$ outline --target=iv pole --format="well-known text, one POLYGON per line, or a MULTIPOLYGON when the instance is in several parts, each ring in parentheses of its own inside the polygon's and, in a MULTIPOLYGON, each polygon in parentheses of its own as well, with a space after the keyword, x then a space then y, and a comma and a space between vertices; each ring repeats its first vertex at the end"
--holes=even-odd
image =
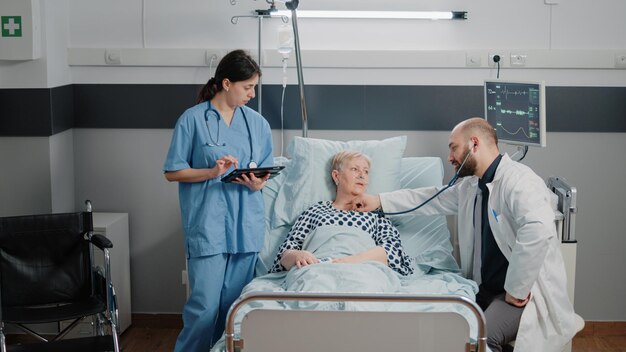
MULTIPOLYGON (((298 80, 300 99, 300 103, 302 119, 302 131, 305 138, 308 136, 308 120, 304 90, 303 71, 302 66, 298 27, 297 24, 297 15, 296 11, 299 4, 299 0, 285 2, 287 9, 291 11, 292 24, 294 35, 294 42, 298 80)), ((237 24, 239 18, 258 18, 258 54, 259 66, 262 67, 262 24, 263 18, 271 17, 271 13, 277 11, 273 0, 266 0, 270 5, 269 10, 255 10, 255 15, 235 16, 231 18, 231 24, 237 24)), ((259 77, 258 92, 259 97, 258 102, 258 112, 262 113, 262 81, 259 77)), ((281 16, 283 22, 287 23, 289 17, 281 16)), ((232 6, 237 1, 231 0, 232 6)))
POLYGON ((298 27, 297 24, 297 16, 296 11, 299 4, 299 0, 293 0, 285 3, 287 9, 291 10, 291 16, 294 35, 294 43, 295 49, 297 70, 298 80, 300 99, 300 103, 302 119, 302 127, 303 137, 307 138, 308 134, 308 120, 304 90, 304 85, 302 67, 298 27))
MULTIPOLYGON (((237 25, 239 18, 258 18, 258 63, 259 67, 263 67, 262 42, 262 32, 263 18, 271 18, 271 13, 277 11, 275 6, 272 2, 269 9, 265 10, 255 10, 253 15, 249 15, 235 16, 231 17, 231 23, 237 25)), ((258 106, 257 111, 262 115, 262 77, 259 77, 258 88, 258 106)), ((289 18, 285 16, 281 16, 282 22, 287 23, 289 18)), ((235 4, 232 0, 231 5, 235 4)))

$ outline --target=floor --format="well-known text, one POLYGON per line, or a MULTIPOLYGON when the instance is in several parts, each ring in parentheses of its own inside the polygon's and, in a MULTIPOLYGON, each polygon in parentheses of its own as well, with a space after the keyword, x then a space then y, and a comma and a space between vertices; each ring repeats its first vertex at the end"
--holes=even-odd
MULTIPOLYGON (((123 352, 143 352, 147 351, 154 352, 172 352, 179 329, 165 328, 130 327, 121 337, 123 352)), ((572 352, 626 352, 626 336, 612 336, 578 336, 574 338, 572 352)))
MULTIPOLYGON (((134 314, 133 319, 133 325, 124 332, 121 337, 121 347, 124 352, 169 352, 173 351, 176 338, 180 330, 180 316, 134 314)), ((626 322, 587 322, 586 328, 573 339, 573 352, 626 352, 626 322)), ((22 336, 7 336, 7 343, 25 342, 29 341, 22 336)))
MULTIPOLYGON (((157 315, 143 314, 133 314, 133 324, 121 337, 121 344, 124 352, 172 352, 176 338, 182 326, 180 315, 173 315, 161 314, 157 315)), ((573 339, 572 352, 626 352, 626 322, 586 322, 585 328, 573 339)))
MULTIPOLYGON (((122 350, 125 352, 142 352, 146 351, 157 352, 170 352, 174 350, 174 344, 179 330, 170 328, 130 327, 122 336, 122 350)), ((572 352, 626 352, 626 336, 613 336, 609 335, 605 336, 598 336, 588 335, 575 337, 572 346, 572 352)))

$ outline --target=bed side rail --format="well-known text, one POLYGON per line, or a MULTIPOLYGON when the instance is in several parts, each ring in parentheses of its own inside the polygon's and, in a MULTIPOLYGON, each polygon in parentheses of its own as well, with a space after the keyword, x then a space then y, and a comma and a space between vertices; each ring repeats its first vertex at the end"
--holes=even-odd
POLYGON ((234 328, 235 322, 235 317, 240 308, 254 301, 339 301, 366 302, 394 302, 441 303, 449 303, 462 305, 469 309, 475 316, 477 321, 477 335, 475 344, 468 343, 466 347, 466 351, 471 351, 482 352, 487 351, 485 317, 479 306, 473 301, 464 296, 454 295, 428 295, 369 293, 314 293, 292 292, 251 292, 238 298, 231 307, 228 315, 225 329, 226 351, 230 352, 234 352, 236 348, 243 349, 243 340, 235 340, 234 328))
POLYGON ((565 243, 576 243, 575 232, 575 223, 577 211, 577 188, 570 184, 564 177, 550 176, 546 182, 547 186, 557 197, 557 211, 562 215, 562 222, 557 216, 557 228, 559 232, 560 240, 565 243))

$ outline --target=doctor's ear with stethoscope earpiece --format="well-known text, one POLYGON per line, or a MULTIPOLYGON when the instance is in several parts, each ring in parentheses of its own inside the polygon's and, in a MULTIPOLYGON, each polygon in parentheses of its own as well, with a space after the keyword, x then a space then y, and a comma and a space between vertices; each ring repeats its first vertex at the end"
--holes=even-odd
POLYGON ((476 141, 470 139, 469 144, 468 142, 469 151, 471 154, 475 154, 477 145, 476 141))
MULTIPOLYGON (((220 115, 215 108, 213 108, 209 100, 207 100, 207 107, 204 113, 205 124, 207 129, 209 140, 206 145, 210 147, 226 147, 226 142, 220 142, 220 115), (216 128, 215 129, 216 133, 215 138, 209 125, 209 114, 210 110, 214 112, 216 124, 216 128)), ((252 137, 248 121, 244 109, 240 106, 239 108, 242 114, 246 127, 248 133, 248 137, 250 153, 250 160, 248 164, 247 163, 247 168, 257 168, 258 164, 254 160, 254 151, 252 137)))

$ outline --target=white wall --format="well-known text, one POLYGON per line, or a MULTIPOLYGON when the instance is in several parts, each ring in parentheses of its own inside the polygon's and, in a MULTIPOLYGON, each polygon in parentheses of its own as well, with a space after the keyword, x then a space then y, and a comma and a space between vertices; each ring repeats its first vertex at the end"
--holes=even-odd
MULTIPOLYGON (((557 67, 571 67, 572 62, 586 66, 586 55, 613 49, 626 54, 626 23, 620 18, 626 11, 626 3, 618 0, 602 0, 591 3, 581 0, 569 0, 551 7, 540 0, 519 2, 503 1, 460 2, 451 0, 428 3, 405 0, 381 1, 302 1, 300 9, 425 10, 465 9, 470 13, 468 21, 354 20, 304 19, 299 21, 304 67, 324 66, 305 69, 305 82, 311 84, 333 84, 480 85, 485 78, 496 78, 496 69, 441 69, 433 68, 393 69, 378 66, 374 69, 332 69, 333 62, 343 62, 344 56, 355 51, 405 51, 428 55, 435 51, 489 52, 536 51, 538 55, 573 50, 571 57, 566 54, 548 62, 557 67), (305 52, 324 50, 325 60, 312 60, 305 52)), ((165 1, 128 1, 116 8, 109 2, 70 0, 70 48, 133 48, 137 49, 174 48, 224 49, 245 48, 257 54, 257 19, 241 18, 235 26, 230 21, 233 16, 250 14, 253 9, 268 7, 263 1, 238 1, 235 7, 228 1, 187 0, 182 6, 165 1), (111 26, 110 18, 117 18, 115 25, 111 26)), ((209 67, 92 67, 76 66, 71 68, 75 83, 204 83, 209 76, 209 67)), ((560 85, 621 86, 626 79, 626 70, 604 69, 583 70, 561 69, 509 69, 501 70, 500 77, 508 79, 542 79, 550 86, 560 85)), ((270 52, 278 46, 278 27, 285 25, 278 19, 265 19, 263 29, 263 48, 270 52)), ((277 68, 265 68, 263 79, 265 83, 281 83, 281 71, 277 68)), ((290 83, 296 83, 295 70, 290 69, 290 83)), ((502 65, 508 66, 508 58, 503 58, 502 65)), ((531 53, 529 63, 536 59, 531 53)), ((295 61, 292 54, 290 65, 295 61)))
POLYGON ((29 214, 47 213, 51 211, 50 154, 50 147, 48 138, 42 137, 0 137, 0 160, 3 166, 0 176, 0 216, 9 216, 29 214))
POLYGON ((76 203, 80 204, 86 199, 91 199, 94 211, 101 212, 120 212, 129 213, 130 257, 132 296, 133 309, 137 312, 180 312, 185 298, 184 291, 181 281, 181 272, 185 267, 185 257, 178 199, 178 185, 165 180, 162 170, 164 160, 171 137, 171 131, 165 130, 74 129, 74 143, 76 186, 76 203))
MULTIPOLYGON (((63 157, 68 139, 74 144, 75 202, 77 209, 86 197, 91 198, 97 211, 129 211, 133 302, 135 312, 181 312, 185 292, 180 282, 180 270, 185 268, 176 185, 165 182, 160 169, 170 138, 171 130, 100 130, 78 129, 60 138, 0 138, 0 160, 13 171, 0 173, 0 209, 2 214, 20 213, 26 209, 50 210, 63 186, 55 186, 54 165, 73 164, 63 157), (41 199, 46 206, 37 209, 41 199)), ((255 51, 257 46, 257 22, 251 19, 241 19, 237 25, 230 24, 231 16, 248 14, 252 9, 266 7, 266 2, 237 0, 234 7, 227 1, 187 0, 173 2, 166 0, 117 0, 104 2, 93 0, 42 0, 42 18, 46 27, 44 58, 28 62, 0 62, 0 88, 51 87, 71 83, 204 83, 212 73, 208 67, 108 67, 66 65, 66 48, 246 48, 255 51)), ((441 50, 582 50, 587 51, 626 50, 626 23, 622 18, 626 10, 626 2, 619 0, 568 0, 551 7, 540 1, 503 1, 491 0, 468 2, 450 0, 424 3, 407 0, 374 1, 370 0, 302 1, 301 9, 339 9, 344 8, 402 10, 468 10, 469 20, 460 22, 420 21, 300 20, 302 50, 411 50, 416 51, 441 50)), ((626 138, 622 134, 600 133, 549 133, 547 149, 531 149, 525 161, 542 176, 558 175, 566 177, 579 188, 579 211, 577 227, 579 245, 576 297, 576 309, 587 320, 626 320, 626 310, 620 296, 626 289, 623 271, 626 266, 619 250, 624 248, 624 232, 615 215, 623 213, 626 138)), ((307 84, 481 85, 484 79, 496 77, 495 69, 433 68, 390 69, 385 67, 354 69, 324 67, 308 68, 304 72, 307 84)), ((508 79, 545 80, 548 86, 626 86, 626 70, 606 69, 502 69, 499 77, 508 79)), ((377 138, 400 134, 409 135, 408 155, 433 155, 445 158, 447 132, 393 131, 310 131, 310 136, 336 139, 377 138)), ((263 43, 266 49, 276 48, 278 20, 267 20, 264 29, 263 43)), ((265 68, 264 83, 280 83, 281 76, 279 69, 265 68)), ((290 83, 295 83, 295 73, 290 69, 290 83)))
POLYGON ((49 148, 51 199, 51 211, 57 213, 68 212, 72 212, 76 210, 81 210, 83 208, 75 209, 75 189, 74 150, 73 131, 71 129, 49 137, 49 148))

